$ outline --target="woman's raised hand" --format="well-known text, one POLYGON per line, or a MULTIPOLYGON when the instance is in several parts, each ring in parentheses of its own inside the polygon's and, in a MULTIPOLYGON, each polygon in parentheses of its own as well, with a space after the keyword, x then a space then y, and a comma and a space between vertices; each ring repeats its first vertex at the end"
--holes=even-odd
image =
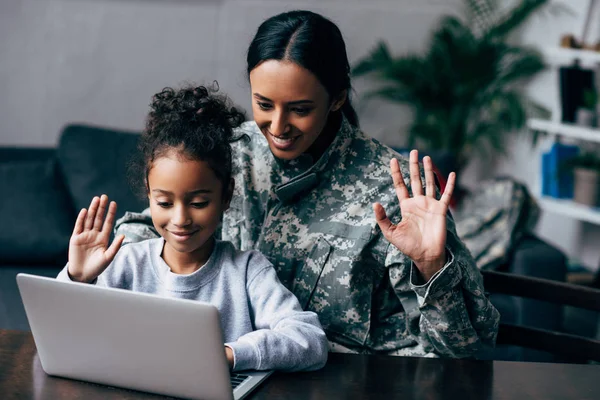
POLYGON ((120 235, 114 239, 113 243, 108 247, 109 238, 113 227, 117 205, 113 200, 109 205, 108 196, 103 195, 99 198, 94 196, 88 209, 82 209, 78 215, 72 235, 70 239, 68 257, 68 274, 72 280, 82 282, 92 282, 105 270, 115 257, 124 239, 124 235, 120 235))
POLYGON ((402 220, 397 224, 392 224, 381 204, 377 203, 373 206, 377 222, 386 239, 412 260, 426 282, 446 264, 445 246, 446 242, 446 217, 455 183, 455 172, 450 173, 444 192, 438 201, 435 196, 435 182, 431 158, 426 156, 423 160, 425 176, 425 193, 423 193, 417 150, 411 150, 409 161, 410 180, 413 197, 411 197, 403 179, 398 160, 392 158, 390 165, 393 182, 400 206, 402 220))

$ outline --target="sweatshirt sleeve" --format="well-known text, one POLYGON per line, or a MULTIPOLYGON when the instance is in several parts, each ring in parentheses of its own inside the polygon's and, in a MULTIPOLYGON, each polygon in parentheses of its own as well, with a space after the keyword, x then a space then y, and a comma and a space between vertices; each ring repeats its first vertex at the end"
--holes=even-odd
POLYGON ((264 260, 268 265, 249 278, 247 285, 247 293, 254 319, 255 331, 249 333, 242 336, 235 342, 225 344, 233 350, 234 358, 234 370, 244 370, 248 369, 263 370, 269 370, 273 369, 290 371, 315 370, 323 367, 327 361, 328 341, 315 312, 303 311, 296 297, 280 283, 275 270, 265 258, 264 260))
MULTIPOLYGON (((67 263, 64 268, 60 271, 56 278, 56 279, 60 281, 71 282, 76 282, 71 279, 68 273, 68 263, 67 263)), ((102 276, 104 273, 97 278, 92 282, 88 283, 91 284, 101 286, 106 286, 106 285, 102 276)))

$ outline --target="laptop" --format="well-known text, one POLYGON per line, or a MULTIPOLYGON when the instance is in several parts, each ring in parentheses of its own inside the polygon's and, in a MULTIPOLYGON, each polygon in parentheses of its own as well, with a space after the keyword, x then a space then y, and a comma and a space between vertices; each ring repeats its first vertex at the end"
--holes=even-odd
POLYGON ((50 375, 172 396, 196 399, 242 399, 273 372, 251 371, 230 375, 224 349, 223 337, 217 308, 210 304, 189 300, 167 298, 124 290, 71 282, 64 282, 51 278, 19 273, 17 282, 43 370, 50 375))

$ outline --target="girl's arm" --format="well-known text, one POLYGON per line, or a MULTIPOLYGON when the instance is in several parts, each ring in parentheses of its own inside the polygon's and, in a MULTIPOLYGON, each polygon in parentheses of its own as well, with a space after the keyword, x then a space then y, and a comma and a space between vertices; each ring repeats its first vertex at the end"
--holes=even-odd
POLYGON ((108 267, 115 257, 123 241, 123 236, 117 236, 109 247, 110 233, 112 229, 116 212, 116 202, 110 202, 105 194, 100 197, 93 197, 89 209, 82 209, 77 218, 69 244, 68 263, 65 269, 66 279, 74 281, 88 283, 94 282, 103 271, 108 267))
MULTIPOLYGON (((251 369, 260 370, 268 370, 272 369, 292 371, 307 370, 315 370, 323 367, 327 361, 328 341, 315 313, 302 310, 296 297, 281 284, 272 265, 261 255, 263 267, 254 269, 256 273, 248 278, 247 289, 248 299, 254 319, 254 326, 256 330, 240 337, 236 342, 226 344, 233 352, 234 363, 233 370, 251 369)), ((258 256, 250 258, 254 262, 258 256)))

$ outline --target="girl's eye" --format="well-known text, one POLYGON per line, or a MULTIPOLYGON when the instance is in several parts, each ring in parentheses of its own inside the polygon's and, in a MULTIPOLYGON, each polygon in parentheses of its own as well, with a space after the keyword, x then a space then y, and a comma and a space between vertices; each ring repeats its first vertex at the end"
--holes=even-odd
POLYGON ((199 202, 191 203, 192 207, 197 208, 202 208, 206 207, 209 203, 208 201, 204 202, 199 202))
POLYGON ((170 206, 172 204, 168 202, 157 202, 157 204, 159 207, 166 208, 170 206))
POLYGON ((296 113, 296 114, 300 116, 304 116, 310 113, 311 109, 309 108, 293 108, 292 111, 296 113))
POLYGON ((268 103, 262 102, 257 102, 257 104, 261 110, 270 110, 272 107, 272 105, 268 103))

